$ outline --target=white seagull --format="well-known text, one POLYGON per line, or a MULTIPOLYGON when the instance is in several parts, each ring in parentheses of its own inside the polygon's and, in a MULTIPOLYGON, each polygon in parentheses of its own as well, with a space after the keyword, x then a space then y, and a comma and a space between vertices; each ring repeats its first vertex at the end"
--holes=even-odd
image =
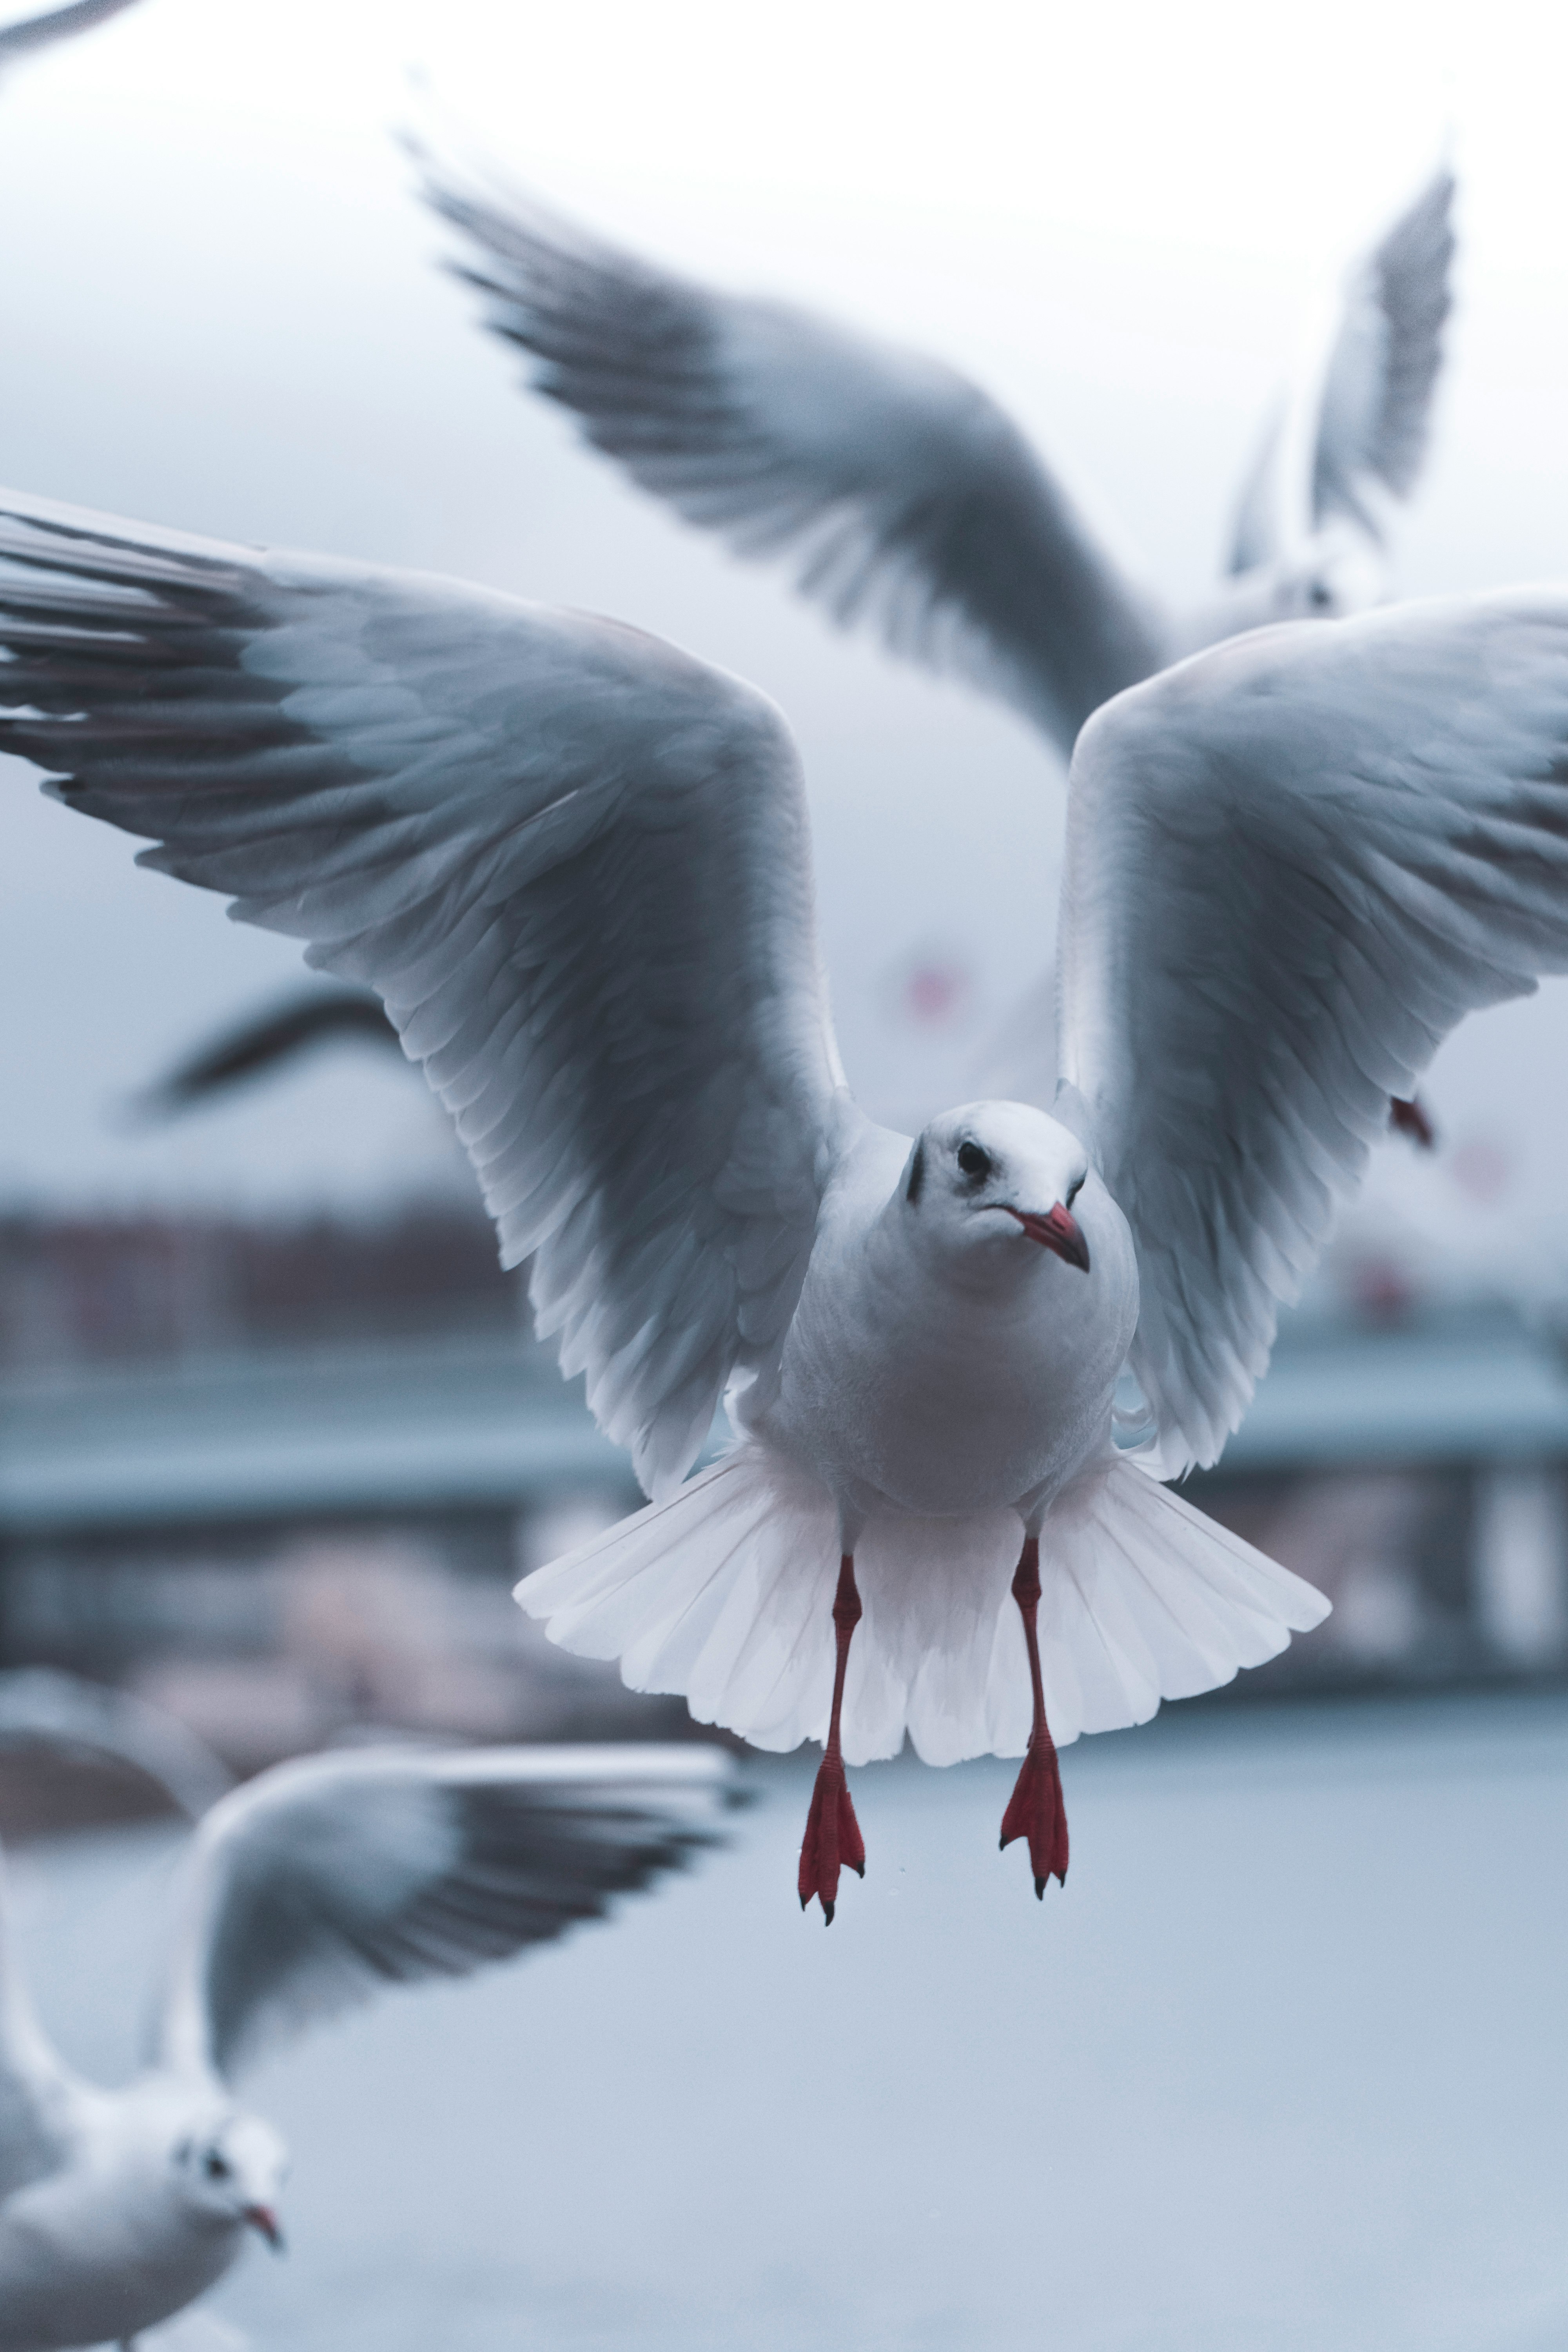
POLYGON ((276 2131, 236 2105, 231 2084, 262 2049, 363 2001, 385 1984, 465 1974, 602 1915, 616 1894, 645 1886, 711 1840, 734 1770, 720 1749, 693 1746, 428 1751, 392 1748, 329 1754, 279 1767, 223 1799, 203 1821, 186 1860, 152 2065, 124 2089, 106 2092, 69 2074, 39 2028, 6 1937, 0 1880, 0 2352, 52 2352, 133 2339, 206 2291, 231 2267, 250 2231, 280 2246, 278 2201, 288 2158, 276 2131))
POLYGON ((1027 1836, 1037 1889, 1068 1861, 1055 1739, 1132 1722, 1268 1656, 1326 1612, 1323 1600, 1149 1475, 1215 1461, 1268 1362, 1280 1304, 1295 1297, 1388 1113, 1457 1020, 1568 963, 1568 592, 1531 589, 1260 631, 1200 655, 1114 699, 1083 730, 1072 765, 1059 969, 1061 1086, 1051 1108, 979 1101, 941 1114, 916 1139, 877 1127, 855 1106, 837 1062, 816 941, 805 801, 795 748, 778 711, 753 689, 634 629, 435 578, 204 541, 0 497, 0 744, 53 773, 59 800, 156 842, 143 861, 233 898, 238 918, 305 939, 312 963, 374 987, 466 1141, 511 1265, 529 1258, 534 1315, 609 1434, 628 1446, 653 1504, 519 1590, 555 1639, 768 1748, 826 1740, 798 1884, 832 1913, 841 1861, 863 1861, 843 1766, 913 1746, 929 1761, 1025 1753, 1003 1837, 1027 1836), (1141 1384, 1152 1428, 1139 1462, 1113 1443, 1113 1400, 1125 1367, 1141 1384), (686 1484, 723 1398, 741 1442, 686 1484))
POLYGON ((1180 656, 1273 620, 1343 615, 1384 593, 1384 521, 1388 501, 1409 497, 1423 465, 1449 300, 1454 177, 1445 166, 1349 274, 1333 332, 1266 433, 1239 499, 1226 578, 1194 611, 1175 612, 1128 573, 1017 427, 987 393, 940 360, 881 342, 788 303, 721 294, 626 252, 495 179, 475 185, 410 139, 428 204, 477 248, 477 260, 456 272, 484 295, 488 325, 527 354, 533 388, 574 415, 586 438, 689 522, 715 531, 742 557, 795 556, 797 586, 844 624, 869 616, 896 653, 959 672, 1018 708, 1065 756, 1092 710, 1180 656))

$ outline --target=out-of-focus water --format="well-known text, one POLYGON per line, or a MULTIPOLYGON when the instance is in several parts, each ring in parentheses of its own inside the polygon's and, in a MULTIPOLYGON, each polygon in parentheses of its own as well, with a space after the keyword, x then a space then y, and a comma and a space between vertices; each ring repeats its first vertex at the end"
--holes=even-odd
MULTIPOLYGON (((761 1801, 700 1874, 558 1948, 469 1985, 403 1995, 301 2047, 247 2087, 293 2144, 287 2261, 252 2255, 214 2305, 269 2352, 1010 2352, 1033 2344, 1069 2352, 1545 2352, 1568 2339, 1568 1700, 1542 1698, 1171 1717, 1139 1733, 1083 1743, 1065 1759, 1075 1853, 1068 1890, 1034 1903, 1020 1850, 994 1851, 1011 1767, 874 1768, 855 1777, 870 1875, 847 1885, 833 1931, 798 1913, 791 1884, 809 1776, 805 1759, 758 1769, 761 1801)), ((23 1856, 18 1894, 42 2007, 69 2055, 106 2074, 127 2065, 172 1842, 143 1831, 23 1856)))

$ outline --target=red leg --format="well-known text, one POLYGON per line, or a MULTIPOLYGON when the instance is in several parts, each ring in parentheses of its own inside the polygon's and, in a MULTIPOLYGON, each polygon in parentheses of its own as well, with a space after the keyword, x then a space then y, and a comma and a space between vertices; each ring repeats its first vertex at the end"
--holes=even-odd
POLYGON ((802 1849, 797 1885, 803 1910, 815 1894, 820 1898, 826 1925, 834 1918, 841 1864, 865 1876, 865 1849, 847 1789, 840 1746, 841 1714, 850 1642, 862 1613, 851 1555, 843 1555, 833 1611, 837 1655, 828 1737, 813 1792, 802 1849))
POLYGON ((1064 1886, 1068 1859, 1068 1835, 1057 1751, 1047 1726, 1037 1635, 1037 1610, 1041 1593, 1037 1538, 1026 1538, 1011 1588, 1023 1619, 1033 1691, 1033 1723, 1029 1747, 1001 1826, 1001 1848, 1019 1837, 1027 1837, 1037 1896, 1042 1898, 1047 1880, 1054 1874, 1064 1886))

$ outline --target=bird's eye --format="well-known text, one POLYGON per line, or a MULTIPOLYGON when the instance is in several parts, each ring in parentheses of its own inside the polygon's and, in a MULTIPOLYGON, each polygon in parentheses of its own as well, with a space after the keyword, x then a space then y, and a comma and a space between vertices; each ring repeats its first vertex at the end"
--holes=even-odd
POLYGON ((1073 1182, 1066 1194, 1064 1205, 1070 1209, 1082 1189, 1085 1180, 1085 1175, 1079 1175, 1073 1182))
POLYGON ((991 1172, 993 1163, 989 1155, 974 1141, 967 1139, 960 1144, 957 1153, 958 1165, 964 1175, 975 1181, 982 1180, 991 1172))
POLYGON ((228 2179, 231 2173, 231 2167, 220 2154, 215 2150, 207 2152, 204 2168, 207 2178, 216 2180, 228 2179))

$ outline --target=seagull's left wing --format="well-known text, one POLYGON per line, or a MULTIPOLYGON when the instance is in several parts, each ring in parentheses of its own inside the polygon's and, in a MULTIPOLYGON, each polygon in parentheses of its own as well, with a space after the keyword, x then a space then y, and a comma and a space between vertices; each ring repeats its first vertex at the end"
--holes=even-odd
POLYGON ((277 1768, 223 1800, 202 1822, 188 1861, 163 2011, 160 2055, 166 2065, 228 2077, 278 2042, 365 2000, 386 1985, 468 1973, 604 1915, 615 1895, 644 1888, 713 1841, 734 1786, 734 1767, 721 1748, 694 1745, 509 1748, 455 1752, 387 1748, 319 1756, 277 1768))
POLYGON ((1080 737, 1071 772, 1059 975, 1062 1117, 1083 1127, 1138 1247, 1142 1306, 1131 1362, 1157 1418, 1167 1468, 1215 1461, 1268 1360, 1280 1304, 1294 1298, 1396 1097, 1407 1097, 1439 1041, 1468 1011, 1531 992, 1537 974, 1568 970, 1568 591, 1543 589, 1392 608, 1338 623, 1290 624, 1230 641, 1134 688, 1094 717, 1080 737))
POLYGON ((692 1464, 729 1378, 765 1365, 793 1315, 832 1160, 841 1082, 818 964, 805 801, 794 744, 776 709, 752 688, 634 629, 426 576, 217 544, 0 496, 0 744, 60 776, 59 799, 160 844, 143 862, 234 898, 237 917, 307 940, 311 963, 373 986, 458 1127, 500 1228, 506 1264, 532 1257, 531 1294, 541 1334, 561 1333, 563 1371, 586 1370, 588 1402, 652 1488, 668 1489, 692 1464))
POLYGON ((1442 361, 1442 331, 1450 310, 1449 272, 1456 244, 1451 224, 1455 177, 1444 167, 1353 271, 1346 287, 1343 315, 1323 382, 1312 474, 1311 511, 1316 529, 1342 516, 1380 538, 1375 509, 1367 502, 1374 485, 1399 499, 1409 496, 1426 457, 1432 395, 1442 361))

